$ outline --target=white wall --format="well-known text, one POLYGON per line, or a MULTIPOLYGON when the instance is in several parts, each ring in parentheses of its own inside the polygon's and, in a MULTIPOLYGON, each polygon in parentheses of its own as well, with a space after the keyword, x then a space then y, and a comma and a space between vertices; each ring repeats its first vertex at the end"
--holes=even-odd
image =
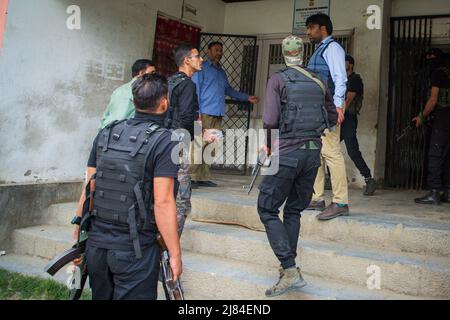
POLYGON ((392 0, 392 16, 395 17, 408 16, 427 15, 431 15, 450 14, 450 4, 448 0, 392 0))
MULTIPOLYGON (((382 36, 381 30, 369 30, 366 25, 367 17, 363 15, 369 5, 378 5, 384 11, 384 0, 330 0, 330 14, 336 31, 350 30, 354 29, 354 57, 356 61, 356 72, 360 73, 364 80, 365 88, 365 101, 364 108, 360 117, 358 134, 361 150, 365 159, 372 171, 375 165, 376 152, 377 122, 378 118, 382 36)), ((254 34, 287 33, 292 33, 294 0, 264 0, 263 1, 243 3, 227 4, 225 20, 225 33, 254 34)), ((347 171, 349 180, 357 186, 363 185, 363 180, 352 161, 347 156, 347 171)))
MULTIPOLYGON (((17 0, 10 1, 7 24, 4 34, 4 45, 0 52, 0 137, 2 144, 0 151, 0 182, 22 182, 76 180, 83 176, 88 155, 101 116, 106 106, 112 91, 130 78, 131 64, 138 58, 150 57, 153 49, 154 32, 158 10, 176 17, 180 17, 182 0, 17 0), (66 8, 73 3, 81 7, 81 31, 71 31, 66 28, 66 8), (106 65, 125 72, 115 72, 116 81, 101 72, 106 65)), ((223 32, 225 5, 219 0, 187 0, 199 9, 198 24, 204 27, 204 31, 223 32)))

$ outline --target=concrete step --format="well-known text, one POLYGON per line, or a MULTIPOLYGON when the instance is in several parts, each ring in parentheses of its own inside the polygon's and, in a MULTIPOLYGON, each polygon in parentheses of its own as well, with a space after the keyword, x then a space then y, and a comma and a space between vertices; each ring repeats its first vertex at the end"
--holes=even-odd
MULTIPOLYGON (((352 211, 350 217, 341 217, 325 222, 321 222, 316 219, 318 212, 312 211, 306 211, 302 213, 301 227, 301 234, 304 239, 328 241, 351 245, 357 243, 380 249, 398 252, 405 252, 435 256, 450 257, 450 223, 433 221, 425 219, 411 218, 403 216, 386 214, 370 214, 352 211)), ((193 210, 191 216, 193 220, 203 222, 217 222, 240 225, 253 230, 265 231, 264 227, 261 222, 257 210, 255 197, 250 197, 234 195, 225 195, 219 192, 196 191, 192 201, 193 210)))
POLYGON ((76 202, 72 202, 68 203, 52 204, 42 216, 41 224, 47 225, 70 226, 72 220, 75 215, 78 203, 76 202))
POLYGON ((14 230, 12 238, 13 240, 13 248, 14 252, 20 255, 24 255, 47 259, 49 260, 69 249, 73 243, 73 228, 71 227, 56 226, 50 225, 41 225, 43 226, 38 226, 14 230))
MULTIPOLYGON (((244 299, 255 300, 266 299, 264 295, 265 290, 276 282, 277 272, 274 268, 260 267, 246 263, 229 261, 219 258, 190 253, 183 253, 184 272, 182 278, 182 284, 185 291, 185 297, 189 300, 233 299, 244 299)), ((375 300, 390 299, 415 299, 415 297, 394 294, 378 290, 361 289, 344 284, 332 282, 327 282, 311 276, 303 276, 308 283, 306 287, 292 291, 274 299, 299 299, 303 300, 346 299, 371 299, 375 300)), ((64 267, 54 278, 43 272, 44 267, 48 263, 48 259, 12 254, 0 257, 0 268, 25 275, 39 277, 56 281, 65 285, 69 276, 64 267)), ((165 300, 161 285, 159 285, 158 294, 158 300, 165 300)))
POLYGON ((49 261, 48 259, 17 254, 13 254, 8 254, 4 256, 0 257, 0 268, 8 271, 13 272, 19 273, 28 276, 33 276, 42 278, 47 279, 51 279, 56 281, 62 284, 66 284, 69 275, 67 272, 67 268, 63 268, 53 277, 43 271, 45 267, 49 261))
MULTIPOLYGON (((187 299, 216 300, 235 300, 239 299, 252 300, 261 300, 266 299, 264 292, 278 281, 278 270, 267 266, 245 263, 217 257, 185 252, 183 256, 183 270, 182 281, 187 299)), ((380 290, 361 289, 351 285, 324 280, 308 275, 303 275, 308 284, 303 288, 297 288, 273 299, 290 300, 333 300, 337 299, 344 300, 372 300, 395 299, 416 299, 416 297, 395 294, 380 290)))
MULTIPOLYGON (((68 268, 64 267, 53 277, 43 271, 45 267, 50 260, 37 257, 33 257, 24 255, 12 254, 7 254, 7 255, 0 257, 0 268, 12 272, 19 273, 26 276, 30 276, 53 280, 61 284, 66 285, 70 275, 68 272, 68 268)), ((159 284, 158 295, 158 300, 165 300, 164 293, 161 284, 159 284)), ((85 293, 89 288, 89 280, 88 278, 85 288, 85 293)))
MULTIPOLYGON (((263 291, 275 281, 277 265, 268 246, 263 244, 262 233, 240 230, 245 232, 244 239, 240 239, 236 236, 241 228, 200 224, 189 222, 182 240, 184 250, 188 249, 193 252, 184 251, 183 259, 186 270, 184 277, 187 293, 191 294, 191 299, 232 299, 238 295, 240 299, 249 299, 264 298, 263 291), (210 246, 199 248, 207 240, 210 246), (218 233, 216 237, 206 231, 218 233), (247 278, 251 280, 240 283, 247 278), (208 257, 198 252, 210 255, 208 257), (204 237, 213 237, 208 240, 204 237)), ((71 243, 71 228, 67 227, 45 226, 40 226, 18 230, 14 233, 16 255, 0 257, 0 267, 13 271, 23 272, 34 275, 42 275, 45 264, 56 255, 67 249, 71 243), (33 243, 33 246, 26 246, 25 243, 33 243)), ((397 295, 387 290, 379 291, 369 291, 365 285, 354 284, 353 279, 347 279, 354 275, 360 277, 360 272, 352 271, 343 280, 346 284, 338 285, 327 285, 331 281, 314 276, 314 272, 307 272, 307 277, 314 280, 315 286, 310 287, 312 291, 300 291, 299 295, 286 295, 287 299, 332 299, 336 298, 349 299, 361 299, 412 298, 408 296, 397 295), (350 283, 351 289, 344 294, 338 295, 344 288, 348 288, 350 283)), ((326 270, 334 253, 325 252, 306 254, 307 259, 314 260, 302 265, 305 272, 313 269, 326 270), (318 262, 319 266, 313 265, 318 262)), ((336 261, 331 269, 341 268, 344 262, 347 269, 365 269, 365 265, 352 266, 353 261, 346 262, 336 261)), ((382 290, 385 279, 389 279, 382 268, 382 290)), ((61 281, 67 280, 67 275, 61 271, 61 281)), ((428 277, 424 276, 423 282, 427 283, 428 277)), ((395 273, 407 272, 403 269, 395 273)), ((368 280, 362 275, 363 281, 368 280)), ((338 260, 343 258, 336 256, 338 260)))
MULTIPOLYGON (((404 253, 397 254, 355 245, 349 246, 336 243, 300 240, 298 253, 300 264, 304 273, 326 279, 350 283, 363 288, 367 288, 367 281, 371 275, 369 267, 374 266, 380 270, 381 276, 381 288, 400 294, 450 298, 450 258, 433 258, 404 253)), ((191 222, 186 225, 182 241, 183 250, 213 256, 219 256, 226 259, 250 263, 260 266, 275 267, 279 265, 269 245, 265 234, 239 227, 191 222)))

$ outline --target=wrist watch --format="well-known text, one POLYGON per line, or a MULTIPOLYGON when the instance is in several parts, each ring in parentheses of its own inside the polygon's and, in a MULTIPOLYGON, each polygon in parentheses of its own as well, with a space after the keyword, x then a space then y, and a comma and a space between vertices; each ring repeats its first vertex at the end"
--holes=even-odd
POLYGON ((76 216, 72 219, 71 223, 72 225, 76 225, 80 226, 82 218, 78 216, 76 216))

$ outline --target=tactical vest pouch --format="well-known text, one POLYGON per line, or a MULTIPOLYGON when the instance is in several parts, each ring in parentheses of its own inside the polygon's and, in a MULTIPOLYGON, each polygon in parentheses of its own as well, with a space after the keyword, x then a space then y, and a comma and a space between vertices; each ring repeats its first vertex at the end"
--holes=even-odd
POLYGON ((160 137, 166 131, 155 124, 126 122, 105 129, 103 133, 104 139, 100 139, 97 148, 97 178, 94 209, 90 215, 123 228, 124 232, 129 232, 137 258, 141 259, 142 255, 139 239, 139 230, 150 230, 156 234, 156 224, 153 211, 153 177, 147 177, 152 181, 146 181, 146 174, 147 164, 156 144, 160 137))
POLYGON ((325 107, 325 87, 319 79, 313 77, 310 73, 305 70, 297 70, 297 68, 287 68, 279 73, 284 82, 287 96, 287 102, 282 105, 281 115, 279 124, 280 132, 280 139, 305 138, 317 138, 321 136, 328 123, 328 118, 325 107))

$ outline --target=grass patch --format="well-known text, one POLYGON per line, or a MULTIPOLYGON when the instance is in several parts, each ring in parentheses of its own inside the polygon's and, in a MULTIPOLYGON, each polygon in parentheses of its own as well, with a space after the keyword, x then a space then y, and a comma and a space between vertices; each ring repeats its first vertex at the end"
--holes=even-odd
MULTIPOLYGON (((2 269, 0 269, 0 300, 68 300, 69 296, 69 291, 67 287, 55 281, 36 277, 24 276, 17 273, 12 273, 2 269)), ((81 298, 81 300, 91 300, 91 294, 86 289, 81 298)))

